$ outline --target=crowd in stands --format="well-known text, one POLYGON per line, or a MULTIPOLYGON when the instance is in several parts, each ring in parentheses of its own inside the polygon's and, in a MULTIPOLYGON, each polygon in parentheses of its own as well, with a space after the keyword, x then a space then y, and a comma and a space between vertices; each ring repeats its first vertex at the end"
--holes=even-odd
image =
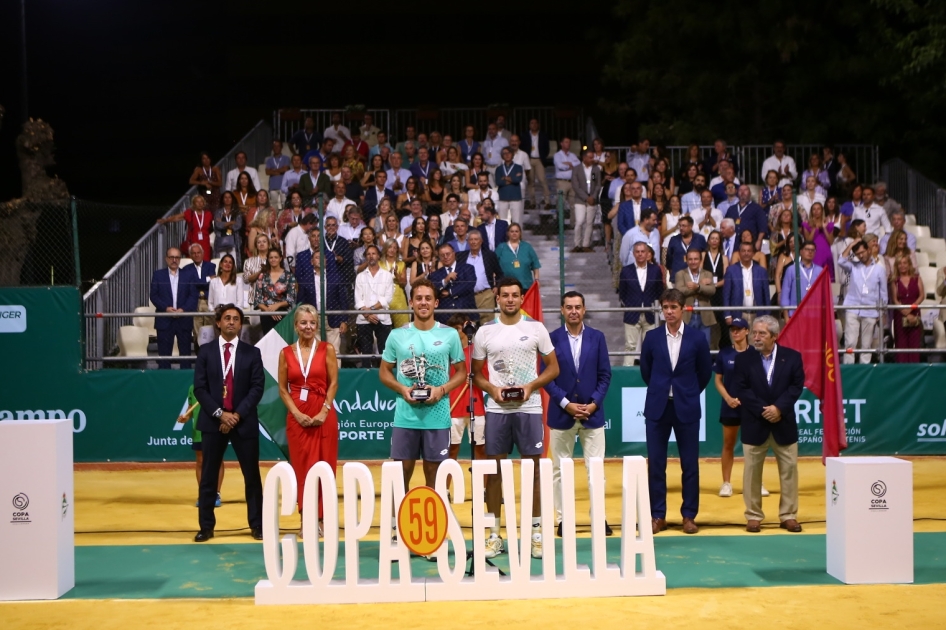
MULTIPOLYGON (((682 163, 673 166, 666 151, 645 139, 630 148, 623 163, 596 138, 587 150, 573 150, 570 138, 557 138, 557 152, 536 119, 519 136, 507 129, 501 115, 481 133, 470 124, 460 140, 436 131, 424 135, 407 126, 404 138, 392 138, 366 115, 362 125, 347 127, 337 113, 327 129, 317 130, 311 117, 285 144, 277 138, 265 163, 266 187, 243 153, 236 154, 236 168, 223 175, 205 153, 189 179, 198 189, 189 209, 158 222, 184 221, 188 229, 181 249, 194 260, 220 259, 219 270, 208 268, 196 291, 201 311, 230 300, 254 310, 274 312, 260 317, 258 334, 268 332, 295 303, 306 303, 328 310, 358 310, 357 316, 329 315, 327 333, 338 354, 381 354, 390 330, 407 322, 407 316, 372 312, 406 308, 411 281, 428 277, 440 291, 439 311, 458 308, 483 321, 493 316, 495 282, 505 276, 516 277, 526 290, 539 278, 539 257, 522 232, 524 212, 554 212, 553 194, 563 193, 573 229, 573 253, 594 253, 595 227, 600 225, 614 286, 622 306, 651 309, 624 313, 625 351, 637 353, 647 332, 658 324, 657 296, 668 286, 682 290, 689 305, 727 307, 686 316, 686 324, 702 330, 714 350, 729 345, 729 324, 734 317, 750 321, 762 312, 742 310, 749 306, 780 305, 779 317, 788 318, 798 302, 797 280, 803 297, 823 268, 831 277, 839 303, 860 308, 839 312, 847 348, 876 349, 885 326, 890 324, 895 348, 921 348, 924 328, 916 306, 927 294, 918 270, 915 235, 905 230, 905 211, 887 195, 885 183, 862 185, 843 154, 828 148, 809 157, 802 173, 780 140, 762 166, 760 187, 740 182, 738 157, 719 139, 708 157, 693 144, 682 163), (557 190, 550 192, 545 169, 552 169, 557 190), (324 212, 324 236, 320 231, 319 210, 324 212)), ((897 354, 896 361, 919 361, 918 354, 897 354)), ((860 362, 871 362, 871 353, 860 353, 860 362)), ((357 365, 377 365, 368 358, 357 365)))

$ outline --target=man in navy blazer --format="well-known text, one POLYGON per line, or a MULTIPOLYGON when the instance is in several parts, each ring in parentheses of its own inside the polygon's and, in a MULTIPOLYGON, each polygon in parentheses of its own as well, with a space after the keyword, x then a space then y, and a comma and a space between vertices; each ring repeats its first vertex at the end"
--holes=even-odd
POLYGON ((244 313, 232 303, 218 307, 215 318, 221 334, 217 342, 204 344, 198 351, 194 377, 194 394, 201 406, 196 425, 202 433, 203 464, 198 499, 200 528, 194 542, 204 542, 213 537, 215 524, 214 506, 216 500, 219 469, 228 444, 232 444, 244 477, 248 524, 254 539, 262 541, 262 485, 259 467, 259 422, 257 408, 264 391, 264 371, 260 349, 238 340, 244 313))
POLYGON ((497 208, 485 203, 480 214, 483 221, 477 228, 483 236, 484 247, 494 252, 499 245, 507 241, 508 222, 498 218, 497 208), (493 233, 492 238, 489 235, 490 229, 493 233))
POLYGON ((768 271, 753 260, 756 250, 753 243, 741 243, 739 247, 739 256, 740 264, 729 266, 724 276, 723 297, 723 305, 731 309, 725 312, 726 325, 729 325, 734 317, 741 317, 751 324, 754 318, 758 313, 754 311, 741 311, 743 306, 768 306, 770 302, 768 271), (747 286, 743 280, 746 273, 751 275, 752 283, 747 286))
POLYGON ((617 216, 618 228, 622 236, 638 224, 643 210, 650 209, 657 211, 656 203, 651 199, 643 198, 643 186, 639 181, 630 183, 631 197, 619 203, 617 216))
MULTIPOLYGON (((197 296, 197 305, 194 311, 209 312, 208 301, 210 280, 216 273, 216 265, 205 259, 204 247, 198 243, 192 243, 189 249, 189 255, 194 264, 188 265, 181 269, 181 279, 189 284, 193 285, 193 291, 197 296)), ((200 343, 200 327, 205 326, 213 326, 213 316, 193 317, 193 330, 199 346, 200 343)))
POLYGON ((756 318, 752 325, 751 338, 754 348, 738 354, 734 365, 732 394, 739 402, 742 441, 745 460, 743 490, 748 532, 759 532, 763 518, 761 493, 763 465, 769 448, 774 452, 778 467, 780 482, 779 519, 781 528, 800 533, 802 529, 797 520, 798 502, 798 430, 794 407, 804 388, 805 377, 802 358, 799 352, 776 343, 780 330, 778 321, 767 314, 756 318))
POLYGON ((732 218, 736 227, 736 236, 741 235, 743 231, 748 230, 752 233, 753 241, 757 250, 761 249, 763 239, 767 237, 768 231, 768 225, 767 212, 758 204, 751 200, 751 192, 748 185, 742 184, 738 190, 738 202, 728 207, 726 218, 732 218))
POLYGON ((456 254, 451 244, 443 243, 438 250, 441 267, 427 276, 438 290, 439 303, 435 317, 439 323, 446 324, 452 313, 441 313, 439 309, 458 309, 471 311, 470 317, 474 317, 476 306, 474 291, 476 280, 475 270, 469 264, 461 263, 456 260, 456 254))
MULTIPOLYGON (((619 294, 621 305, 625 307, 650 308, 658 301, 664 289, 664 284, 661 268, 653 262, 648 262, 649 246, 643 242, 635 243, 632 252, 636 264, 624 266, 621 270, 619 284, 619 294)), ((625 352, 637 352, 641 347, 641 343, 649 331, 655 327, 656 320, 653 310, 647 312, 631 311, 624 312, 625 352)), ((631 367, 634 363, 634 356, 625 355, 623 364, 631 367)))
POLYGON ((671 431, 675 434, 682 470, 682 502, 683 532, 694 535, 698 530, 695 520, 699 507, 699 436, 702 413, 700 396, 710 380, 712 373, 712 362, 708 342, 702 332, 683 325, 682 316, 685 299, 682 293, 675 289, 669 289, 659 298, 666 323, 650 332, 644 340, 641 357, 641 376, 647 386, 644 412, 648 458, 649 491, 652 517, 652 530, 654 534, 667 528, 666 479, 667 451, 671 431))
MULTIPOLYGON (((181 251, 173 247, 167 250, 166 255, 167 268, 154 270, 150 287, 150 300, 157 312, 196 312, 198 298, 193 284, 189 283, 180 268, 181 251)), ((159 356, 171 356, 173 349, 174 339, 177 338, 179 355, 186 356, 191 355, 193 317, 155 317, 155 326, 159 356)), ((158 369, 170 369, 171 363, 167 360, 158 360, 158 369)), ((190 369, 192 362, 184 361, 180 364, 182 369, 190 369)))
MULTIPOLYGON (((321 234, 318 227, 314 227, 308 232, 309 248, 297 253, 295 264, 295 275, 298 285, 297 304, 310 304, 320 310, 321 283, 316 283, 317 278, 315 269, 320 263, 320 252, 321 234)), ((350 290, 351 283, 345 281, 336 257, 330 251, 325 258, 326 278, 326 310, 347 310, 353 308, 350 290)), ((333 345, 338 353, 341 345, 341 335, 347 332, 347 324, 344 315, 327 315, 326 340, 333 345)), ((340 247, 343 241, 339 240, 340 247)))
MULTIPOLYGON (((550 398, 547 414, 547 423, 550 429, 550 448, 553 465, 554 499, 559 537, 562 529, 561 458, 573 458, 576 436, 580 440, 590 483, 590 471, 589 458, 594 457, 605 458, 605 437, 603 405, 611 380, 611 369, 605 337, 602 332, 584 325, 585 308, 584 297, 579 291, 569 291, 562 296, 562 309, 565 325, 551 332, 550 337, 554 346, 560 374, 544 387, 550 398)), ((605 534, 611 535, 612 529, 605 522, 605 534)))
POLYGON ((375 172, 375 185, 366 189, 364 194, 363 211, 363 219, 367 225, 377 216, 377 211, 380 200, 387 196, 391 201, 393 208, 397 198, 393 191, 386 188, 387 174, 384 170, 379 170, 375 172))

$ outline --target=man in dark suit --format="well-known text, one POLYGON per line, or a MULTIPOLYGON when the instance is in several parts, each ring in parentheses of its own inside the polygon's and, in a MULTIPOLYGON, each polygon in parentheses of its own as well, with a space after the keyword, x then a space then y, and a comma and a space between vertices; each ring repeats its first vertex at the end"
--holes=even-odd
MULTIPOLYGON (((197 302, 196 311, 209 312, 208 301, 210 280, 216 273, 216 265, 204 259, 205 255, 204 247, 198 243, 192 243, 189 249, 189 254, 193 263, 181 269, 181 277, 184 282, 192 285, 193 291, 197 296, 197 302)), ((213 326, 213 316, 193 317, 193 332, 199 346, 200 344, 200 327, 205 326, 213 326)))
POLYGON ((393 209, 397 198, 394 192, 386 187, 387 177, 386 171, 382 170, 375 171, 375 185, 366 189, 364 193, 363 212, 363 219, 367 225, 377 216, 379 202, 385 197, 389 197, 393 209))
POLYGON ((205 542, 214 536, 215 523, 214 506, 217 494, 217 480, 221 463, 228 444, 232 445, 239 461, 245 484, 248 523, 252 537, 262 541, 262 485, 259 467, 259 425, 257 406, 262 398, 264 386, 264 366, 258 348, 238 340, 244 313, 232 303, 218 308, 215 317, 221 334, 217 343, 207 343, 199 349, 194 377, 194 394, 201 406, 196 426, 202 433, 203 466, 199 491, 199 529, 194 542, 205 542))
POLYGON ((299 183, 299 190, 303 196, 303 199, 306 205, 312 205, 312 200, 317 194, 323 193, 329 200, 334 196, 332 183, 329 175, 321 171, 322 159, 317 155, 309 157, 309 172, 301 176, 299 183))
MULTIPOLYGON (((455 253, 458 263, 464 263, 472 267, 476 275, 476 282, 474 288, 474 297, 476 305, 480 312, 480 319, 483 324, 493 319, 496 306, 496 283, 503 275, 497 256, 483 246, 482 235, 477 231, 472 231, 468 237, 469 250, 455 253)), ((462 226, 462 220, 458 220, 462 226)))
MULTIPOLYGON (((576 436, 580 440, 590 483, 589 457, 605 458, 605 439, 603 403, 611 381, 611 367, 604 333, 583 324, 585 309, 584 296, 576 291, 569 291, 562 296, 562 309, 565 325, 550 333, 560 371, 558 376, 544 387, 552 403, 548 406, 547 423, 550 429, 550 448, 553 465, 553 484, 558 534, 562 536, 561 458, 573 458, 576 436)), ((611 535, 612 529, 605 522, 605 534, 611 535)))
POLYGON ((761 493, 763 466, 769 447, 774 453, 778 467, 780 482, 779 518, 781 527, 791 532, 802 532, 801 525, 797 522, 798 500, 798 429, 795 414, 795 404, 803 390, 805 378, 802 358, 799 352, 776 343, 780 330, 778 321, 768 314, 756 318, 752 325, 751 338, 754 348, 738 354, 734 365, 732 394, 739 402, 743 448, 745 461, 743 490, 748 532, 759 532, 763 518, 761 493))
POLYGON ((481 216, 482 222, 477 228, 483 237, 484 247, 494 252, 499 245, 507 241, 508 222, 499 218, 495 207, 490 204, 484 202, 481 211, 481 216))
POLYGON ((536 187, 536 182, 543 188, 545 205, 547 209, 552 209, 552 204, 545 172, 545 166, 549 165, 550 145, 547 133, 540 129, 538 119, 531 119, 529 125, 529 130, 520 136, 521 140, 520 150, 524 151, 529 156, 531 168, 528 172, 528 179, 526 208, 539 208, 536 187))
POLYGON ((699 531, 695 521, 699 508, 699 436, 702 413, 700 395, 709 382, 712 374, 712 361, 706 337, 700 332, 684 325, 682 316, 685 299, 680 291, 670 288, 659 298, 666 324, 655 329, 644 339, 641 357, 641 375, 647 386, 644 412, 648 458, 649 491, 652 517, 652 530, 654 534, 667 528, 666 517, 666 469, 669 438, 672 430, 676 438, 682 472, 682 502, 683 532, 693 535, 699 531))
POLYGON ((475 297, 476 273, 471 265, 457 262, 455 252, 452 246, 448 244, 442 244, 438 250, 441 267, 427 276, 437 289, 439 300, 438 311, 435 316, 438 322, 445 324, 452 314, 438 312, 442 309, 458 309, 475 311, 476 307, 475 297))
POLYGON ((650 209, 657 212, 657 207, 654 201, 650 199, 643 198, 643 185, 639 182, 634 181, 630 185, 630 198, 625 200, 620 203, 617 218, 618 228, 622 236, 639 224, 643 210, 650 209))
POLYGON ((688 215, 680 216, 677 226, 679 233, 671 237, 668 242, 665 262, 670 272, 670 277, 674 279, 680 271, 686 268, 686 255, 691 249, 702 252, 706 252, 707 246, 705 237, 701 234, 693 231, 693 218, 688 215))
POLYGON ((739 264, 730 265, 724 275, 723 298, 723 305, 731 308, 724 313, 727 327, 734 317, 741 317, 751 324, 757 313, 753 311, 741 311, 743 306, 768 306, 770 302, 768 273, 763 267, 753 260, 756 251, 753 243, 741 243, 739 247, 739 264), (751 277, 751 284, 744 281, 751 277))
POLYGON ((754 243, 757 250, 761 249, 763 240, 768 234, 767 212, 758 204, 751 200, 751 192, 748 186, 744 184, 738 188, 738 203, 729 206, 725 218, 732 218, 735 224, 737 237, 741 235, 743 231, 748 230, 752 233, 754 243))
MULTIPOLYGON (((663 292, 664 286, 661 269, 656 263, 648 262, 649 246, 643 242, 637 242, 632 249, 635 264, 624 266, 621 271, 618 290, 622 307, 652 308, 663 292)), ((656 320, 654 312, 628 311, 624 313, 625 352, 638 352, 648 331, 654 328, 656 320)), ((634 366, 634 357, 626 354, 623 362, 625 366, 634 366)))
MULTIPOLYGON (((298 284, 297 303, 314 305, 317 310, 321 310, 321 280, 317 270, 320 264, 320 252, 321 232, 317 226, 308 232, 309 248, 298 253, 296 259, 296 269, 295 276, 298 284)), ((347 310, 352 308, 350 288, 351 282, 344 282, 338 260, 328 251, 325 259, 326 277, 326 310, 347 310)), ((327 315, 326 340, 334 346, 338 354, 341 350, 341 337, 348 329, 344 315, 327 315)))
MULTIPOLYGON (((194 285, 187 282, 179 268, 181 257, 181 250, 172 247, 167 250, 166 255, 167 268, 154 270, 150 287, 150 300, 157 312, 195 312, 197 307, 197 295, 194 291, 194 285)), ((171 356, 173 349, 174 339, 177 338, 179 355, 186 356, 191 354, 193 317, 155 317, 155 326, 159 356, 171 356)), ((170 369, 171 365, 169 360, 158 360, 158 369, 170 369)), ((180 364, 182 369, 190 369, 192 362, 184 361, 180 364)))

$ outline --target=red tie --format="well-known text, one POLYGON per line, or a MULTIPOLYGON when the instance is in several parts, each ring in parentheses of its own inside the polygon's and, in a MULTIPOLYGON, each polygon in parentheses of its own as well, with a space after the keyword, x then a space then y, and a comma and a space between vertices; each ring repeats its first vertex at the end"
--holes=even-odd
MULTIPOLYGON (((223 408, 228 411, 233 411, 233 369, 229 369, 224 376, 224 387, 223 408)), ((225 366, 229 364, 231 356, 230 348, 232 347, 233 343, 225 343, 224 348, 224 362, 225 366)))

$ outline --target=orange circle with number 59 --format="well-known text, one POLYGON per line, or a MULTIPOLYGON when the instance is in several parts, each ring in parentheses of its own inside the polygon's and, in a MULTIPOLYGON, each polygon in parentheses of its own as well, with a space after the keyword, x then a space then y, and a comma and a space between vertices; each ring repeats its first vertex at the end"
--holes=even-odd
POLYGON ((415 554, 425 556, 436 552, 444 542, 447 532, 447 510, 444 501, 433 489, 427 486, 420 486, 412 489, 405 496, 399 507, 397 520, 399 535, 409 550, 415 554))

